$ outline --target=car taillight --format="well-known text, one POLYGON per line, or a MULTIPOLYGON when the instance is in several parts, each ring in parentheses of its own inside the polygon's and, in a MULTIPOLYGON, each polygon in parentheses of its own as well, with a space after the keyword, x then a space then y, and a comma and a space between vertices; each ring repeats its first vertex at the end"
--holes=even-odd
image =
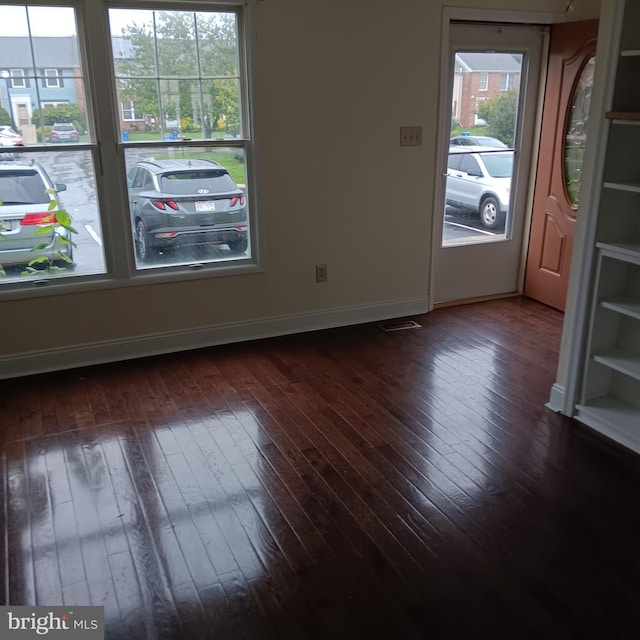
POLYGON ((161 210, 166 210, 167 206, 168 207, 173 210, 178 210, 179 208, 176 202, 172 200, 168 200, 152 199, 151 202, 155 207, 161 210))
POLYGON ((48 211, 45 212, 29 213, 24 216, 20 224, 23 226, 32 225, 49 224, 53 224, 57 222, 56 218, 55 213, 48 211))
POLYGON ((239 196, 235 196, 231 197, 230 204, 232 207, 239 203, 240 205, 244 205, 245 203, 245 198, 244 194, 239 196))

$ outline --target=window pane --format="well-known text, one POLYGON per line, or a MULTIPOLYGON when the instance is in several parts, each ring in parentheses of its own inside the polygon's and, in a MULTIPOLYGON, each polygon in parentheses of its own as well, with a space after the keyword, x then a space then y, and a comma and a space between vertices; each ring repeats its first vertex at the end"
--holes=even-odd
POLYGON ((2 283, 24 281, 34 277, 63 277, 105 273, 105 262, 102 247, 100 217, 95 188, 96 178, 91 151, 70 149, 61 151, 14 153, 6 150, 0 153, 0 274, 2 283), (70 217, 71 231, 56 222, 65 222, 63 214, 55 213, 64 210, 70 217), (52 212, 56 215, 56 221, 50 218, 52 212), (39 260, 30 266, 29 262, 39 260))
POLYGON ((121 107, 121 128, 131 134, 143 129, 147 136, 127 136, 130 141, 188 138, 203 139, 242 135, 242 124, 237 17, 235 13, 221 12, 148 11, 143 10, 111 9, 109 15, 119 103, 135 102, 136 126, 130 126, 121 107))
POLYGON ((82 134, 89 129, 86 110, 86 95, 79 52, 75 13, 71 7, 33 7, 0 5, 0 25, 6 25, 0 32, 0 100, 2 108, 7 112, 7 120, 19 138, 14 138, 16 145, 44 144, 59 141, 50 135, 50 128, 55 123, 72 123, 82 134))
POLYGON ((246 175, 244 152, 242 147, 202 147, 169 146, 160 148, 129 147, 125 149, 130 213, 136 254, 137 266, 141 268, 244 259, 250 256, 249 241, 249 205, 245 187, 246 175))
POLYGON ((568 199, 574 206, 578 204, 581 185, 582 167, 586 141, 590 103, 591 97, 595 64, 595 57, 591 57, 585 65, 577 82, 571 104, 565 137, 565 177, 568 199))
POLYGON ((458 51, 455 57, 452 105, 458 105, 459 121, 452 121, 445 198, 445 212, 442 236, 443 246, 489 242, 508 239, 510 232, 509 225, 515 136, 518 111, 520 78, 523 55, 517 52, 471 51, 458 51), (480 99, 476 95, 476 83, 486 84, 486 91, 480 99))

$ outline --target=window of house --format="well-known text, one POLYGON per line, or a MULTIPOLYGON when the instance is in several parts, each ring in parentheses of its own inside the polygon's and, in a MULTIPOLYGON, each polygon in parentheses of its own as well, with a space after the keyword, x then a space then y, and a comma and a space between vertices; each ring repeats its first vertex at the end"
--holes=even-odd
POLYGON ((131 121, 140 119, 136 114, 136 107, 133 101, 125 101, 121 103, 122 109, 122 117, 124 121, 131 121))
POLYGON ((130 8, 105 0, 108 12, 95 11, 95 0, 78 0, 74 6, 0 5, 0 24, 11 24, 11 37, 0 29, 0 67, 9 70, 0 81, 2 100, 15 88, 34 105, 16 138, 6 138, 0 147, 0 193, 14 193, 1 185, 15 185, 21 171, 40 181, 50 200, 46 203, 6 198, 0 202, 0 293, 13 290, 54 291, 56 287, 86 283, 96 279, 116 284, 135 279, 140 274, 177 278, 209 277, 222 268, 229 270, 253 265, 251 183, 247 149, 250 144, 246 59, 243 36, 247 18, 245 4, 228 2, 220 9, 208 2, 204 11, 184 11, 182 3, 158 1, 152 8, 130 8), (44 89, 65 87, 65 101, 42 100, 44 89), (63 85, 62 68, 74 80, 63 85), (98 77, 100 82, 88 83, 84 79, 98 77))
POLYGON ((118 39, 118 46, 112 51, 116 93, 123 106, 122 121, 136 121, 135 128, 128 128, 122 137, 127 176, 129 210, 137 269, 146 270, 200 264, 228 264, 250 258, 250 222, 245 149, 248 136, 243 88, 246 83, 242 68, 239 13, 227 10, 185 11, 181 10, 109 9, 109 17, 112 40, 118 39), (138 186, 141 174, 145 175, 145 186, 138 186), (122 40, 128 40, 131 46, 123 47, 122 40))
POLYGON ((488 73, 484 72, 483 72, 479 74, 479 83, 478 90, 481 91, 487 91, 488 89, 488 73))
POLYGON ((507 91, 513 89, 514 87, 515 74, 509 73, 501 73, 500 76, 500 80, 499 91, 507 91))
POLYGON ((60 80, 58 76, 58 69, 44 69, 44 76, 43 83, 46 88, 60 88, 60 80))
POLYGON ((24 75, 24 69, 11 69, 10 72, 11 79, 10 83, 12 88, 26 88, 27 84, 24 75))

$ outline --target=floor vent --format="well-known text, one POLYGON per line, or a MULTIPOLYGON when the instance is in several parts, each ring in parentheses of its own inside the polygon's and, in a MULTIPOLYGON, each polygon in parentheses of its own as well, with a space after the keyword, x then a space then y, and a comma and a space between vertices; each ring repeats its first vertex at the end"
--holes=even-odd
POLYGON ((404 330, 409 329, 419 328, 422 326, 414 321, 402 321, 396 322, 387 323, 379 325, 379 326, 383 331, 388 332, 404 330))

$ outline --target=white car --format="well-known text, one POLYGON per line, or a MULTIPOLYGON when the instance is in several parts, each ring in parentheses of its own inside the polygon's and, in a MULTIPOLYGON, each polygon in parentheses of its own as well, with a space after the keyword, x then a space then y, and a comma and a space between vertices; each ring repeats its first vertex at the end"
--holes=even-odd
POLYGON ((492 230, 504 227, 509 206, 514 153, 512 149, 467 147, 450 147, 448 161, 446 188, 446 204, 464 210, 479 213, 481 224, 486 228, 492 230))
POLYGON ((13 129, 11 126, 0 126, 0 146, 23 146, 24 144, 22 137, 17 133, 13 129))

